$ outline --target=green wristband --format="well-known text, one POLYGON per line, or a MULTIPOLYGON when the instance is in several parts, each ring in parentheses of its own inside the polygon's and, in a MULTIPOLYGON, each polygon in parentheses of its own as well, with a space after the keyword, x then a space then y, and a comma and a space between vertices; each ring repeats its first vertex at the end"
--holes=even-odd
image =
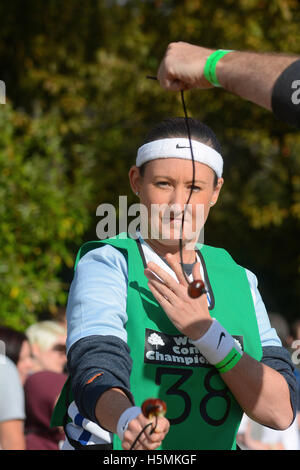
POLYGON ((228 371, 232 369, 239 361, 242 357, 242 355, 237 349, 233 348, 232 349, 224 359, 215 365, 219 373, 223 373, 228 371))
POLYGON ((222 57, 231 52, 235 52, 232 50, 223 50, 221 49, 214 52, 207 58, 204 69, 204 75, 207 80, 213 85, 216 87, 221 87, 216 74, 216 66, 218 62, 222 57))

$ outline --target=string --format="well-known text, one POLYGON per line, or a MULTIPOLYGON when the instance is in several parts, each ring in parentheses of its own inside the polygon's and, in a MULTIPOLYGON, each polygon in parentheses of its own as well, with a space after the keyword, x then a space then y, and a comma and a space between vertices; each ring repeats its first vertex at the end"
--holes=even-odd
POLYGON ((185 211, 187 210, 189 202, 192 196, 195 180, 195 163, 192 145, 191 138, 190 125, 189 127, 188 117, 184 96, 184 92, 185 91, 181 90, 181 97, 182 105, 184 112, 185 120, 187 131, 192 160, 193 173, 192 174, 192 184, 189 196, 184 209, 182 217, 181 232, 180 241, 179 239, 180 251, 181 269, 188 284, 190 284, 190 282, 183 268, 183 233, 184 221, 185 211))
MULTIPOLYGON (((144 427, 137 436, 135 440, 132 445, 131 444, 130 450, 133 450, 141 435, 145 432, 147 428, 153 424, 152 422, 151 422, 144 426, 144 427)), ((157 425, 157 417, 156 415, 156 420, 155 425, 150 432, 150 436, 155 430, 157 425)))
MULTIPOLYGON (((188 137, 191 154, 193 171, 192 176, 192 184, 190 192, 183 212, 182 219, 181 230, 181 234, 179 242, 180 248, 180 254, 181 266, 182 272, 189 286, 190 282, 183 268, 183 236, 184 218, 185 212, 188 206, 190 200, 192 196, 195 180, 195 162, 192 145, 191 139, 191 135, 186 106, 184 96, 184 92, 185 91, 181 90, 181 98, 184 114, 188 137)), ((129 450, 133 450, 140 437, 152 423, 151 422, 144 426, 144 427, 140 432, 131 446, 129 450)), ((150 433, 150 435, 155 431, 157 424, 157 415, 155 424, 150 433)), ((157 77, 151 76, 146 76, 147 79, 157 80, 157 77)))
MULTIPOLYGON (((185 279, 189 286, 191 285, 189 280, 183 267, 183 237, 184 217, 187 207, 192 196, 195 180, 195 162, 192 144, 191 139, 191 135, 188 115, 185 102, 184 94, 184 90, 181 90, 181 98, 184 114, 186 126, 189 143, 191 154, 193 170, 192 180, 192 184, 189 196, 184 209, 182 217, 181 231, 181 235, 179 241, 179 249, 180 253, 181 269, 185 279)), ((148 75, 145 77, 148 79, 157 80, 157 77, 148 75)))

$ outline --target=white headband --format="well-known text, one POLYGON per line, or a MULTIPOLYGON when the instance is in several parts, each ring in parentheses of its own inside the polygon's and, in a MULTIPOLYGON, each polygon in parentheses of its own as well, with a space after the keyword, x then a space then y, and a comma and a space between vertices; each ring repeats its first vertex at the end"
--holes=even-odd
MULTIPOLYGON (((192 159, 191 154, 191 150, 189 140, 188 138, 177 138, 173 138, 161 139, 150 142, 140 147, 137 154, 136 165, 138 167, 147 162, 155 159, 164 158, 173 158, 192 159)), ((221 155, 211 147, 203 143, 193 140, 191 140, 192 145, 194 160, 201 163, 205 164, 214 170, 219 178, 222 176, 223 168, 223 160, 221 155)))

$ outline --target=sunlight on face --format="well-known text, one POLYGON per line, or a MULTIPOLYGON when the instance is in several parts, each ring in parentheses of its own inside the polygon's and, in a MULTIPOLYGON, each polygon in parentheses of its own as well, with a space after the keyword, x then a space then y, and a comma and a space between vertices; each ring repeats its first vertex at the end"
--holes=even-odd
POLYGON ((221 177, 218 181, 218 185, 214 188, 214 173, 212 169, 204 164, 195 161, 195 175, 194 186, 192 187, 192 168, 191 161, 177 158, 151 160, 146 166, 144 175, 138 178, 140 201, 147 209, 147 234, 150 239, 156 238, 165 245, 178 244, 178 240, 182 237, 185 244, 191 241, 196 242, 208 216, 211 204, 216 202, 223 182, 221 177), (193 191, 187 207, 186 205, 192 188, 193 191), (182 234, 182 218, 184 212, 183 237, 182 234))

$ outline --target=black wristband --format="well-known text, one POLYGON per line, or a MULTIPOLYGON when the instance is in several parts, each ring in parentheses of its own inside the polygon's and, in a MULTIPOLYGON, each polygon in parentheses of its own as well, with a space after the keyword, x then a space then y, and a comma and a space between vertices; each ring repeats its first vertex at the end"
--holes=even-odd
POLYGON ((281 74, 276 81, 272 91, 271 103, 273 112, 278 119, 293 126, 300 128, 300 60, 297 60, 287 67, 281 74))

